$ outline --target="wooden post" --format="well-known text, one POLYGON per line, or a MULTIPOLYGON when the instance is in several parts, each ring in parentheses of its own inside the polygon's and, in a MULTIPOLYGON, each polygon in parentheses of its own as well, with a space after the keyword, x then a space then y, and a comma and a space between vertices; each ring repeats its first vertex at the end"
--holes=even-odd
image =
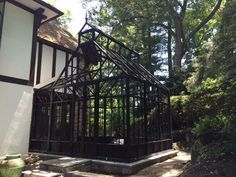
POLYGON ((42 20, 44 17, 43 15, 44 9, 40 8, 38 9, 37 9, 34 17, 34 21, 33 32, 32 40, 31 57, 30 69, 29 80, 29 85, 34 85, 35 68, 36 57, 37 47, 37 32, 42 20))
POLYGON ((42 56, 43 49, 41 41, 40 43, 39 41, 38 54, 37 68, 36 83, 37 84, 41 83, 40 82, 41 74, 41 70, 42 56))

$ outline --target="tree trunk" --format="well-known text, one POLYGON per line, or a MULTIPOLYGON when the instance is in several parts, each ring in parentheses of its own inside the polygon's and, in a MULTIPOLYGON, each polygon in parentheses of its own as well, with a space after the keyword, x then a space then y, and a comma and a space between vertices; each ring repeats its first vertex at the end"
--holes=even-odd
POLYGON ((175 41, 175 46, 176 44, 175 49, 175 53, 173 57, 173 66, 176 67, 180 67, 181 69, 181 64, 183 56, 184 56, 185 52, 183 49, 184 47, 183 48, 184 44, 180 41, 175 41))
POLYGON ((181 69, 181 65, 182 59, 185 54, 187 46, 186 45, 186 41, 184 33, 184 31, 181 18, 179 16, 175 16, 174 20, 175 28, 175 33, 176 35, 174 36, 175 46, 175 53, 173 57, 173 65, 176 67, 180 67, 181 69))

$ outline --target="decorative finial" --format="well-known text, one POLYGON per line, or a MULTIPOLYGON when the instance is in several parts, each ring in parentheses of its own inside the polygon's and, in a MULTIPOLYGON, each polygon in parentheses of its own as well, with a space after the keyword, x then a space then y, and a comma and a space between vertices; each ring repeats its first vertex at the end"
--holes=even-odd
POLYGON ((88 20, 88 12, 86 11, 85 21, 87 24, 88 20))

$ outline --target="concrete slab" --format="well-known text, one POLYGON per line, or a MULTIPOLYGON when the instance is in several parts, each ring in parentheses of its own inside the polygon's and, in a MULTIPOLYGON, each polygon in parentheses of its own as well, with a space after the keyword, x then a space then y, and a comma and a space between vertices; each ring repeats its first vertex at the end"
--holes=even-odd
POLYGON ((137 161, 130 163, 125 163, 108 161, 100 160, 92 160, 92 165, 91 167, 94 171, 103 173, 114 174, 129 175, 134 173, 142 169, 155 163, 162 162, 166 160, 176 156, 178 152, 179 151, 171 150, 168 150, 156 153, 149 157, 145 159, 137 161))
POLYGON ((82 170, 88 166, 90 166, 91 161, 90 159, 76 158, 68 157, 65 157, 61 158, 44 161, 41 163, 40 164, 40 169, 53 171, 63 173, 70 171, 81 169, 82 170))
POLYGON ((162 162, 166 160, 176 156, 178 152, 178 151, 170 149, 171 150, 168 150, 156 153, 144 159, 140 160, 130 163, 126 163, 111 161, 100 160, 92 159, 76 158, 66 157, 55 159, 45 161, 40 164, 40 169, 44 170, 53 171, 61 173, 65 173, 66 176, 73 176, 75 171, 77 174, 77 176, 81 175, 81 176, 85 175, 85 173, 81 174, 82 173, 78 174, 80 172, 92 172, 101 173, 112 174, 125 175, 129 175, 133 174, 142 169, 155 163, 162 162))
POLYGON ((50 172, 38 170, 29 170, 27 171, 23 171, 22 173, 23 177, 62 177, 62 175, 60 173, 50 172))

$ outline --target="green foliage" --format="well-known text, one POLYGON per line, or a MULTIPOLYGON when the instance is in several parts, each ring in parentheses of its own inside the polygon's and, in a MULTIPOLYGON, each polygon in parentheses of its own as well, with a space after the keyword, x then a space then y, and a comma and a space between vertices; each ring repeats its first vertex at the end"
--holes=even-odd
MULTIPOLYGON (((72 18, 72 14, 71 14, 70 10, 64 10, 63 13, 64 11, 64 15, 63 15, 58 18, 57 19, 64 28, 68 30, 69 28, 69 26, 68 26, 71 22, 72 18)), ((57 0, 43 0, 46 2, 52 5, 52 6, 56 6, 57 0)))
POLYGON ((171 96, 172 95, 176 95, 185 94, 187 93, 187 89, 184 83, 184 82, 188 77, 188 71, 186 69, 182 69, 178 67, 174 67, 172 73, 172 74, 167 80, 165 85, 170 89, 171 96))
POLYGON ((220 158, 221 156, 228 155, 236 155, 236 143, 235 141, 231 139, 225 139, 227 140, 220 139, 222 140, 211 144, 208 146, 204 146, 200 151, 200 155, 203 159, 212 158, 220 158))
POLYGON ((230 117, 226 117, 226 116, 222 114, 219 114, 215 116, 217 117, 211 117, 207 116, 200 118, 200 120, 196 123, 194 128, 193 129, 193 133, 198 136, 204 135, 208 133, 223 132, 227 132, 227 130, 229 130, 232 124, 231 124, 233 119, 230 117))
MULTIPOLYGON (((177 53, 181 53, 179 60, 183 58, 184 53, 189 49, 189 53, 188 56, 192 56, 197 50, 192 50, 201 45, 203 41, 208 40, 210 36, 212 36, 215 25, 218 21, 217 20, 213 20, 208 23, 197 34, 192 36, 189 38, 190 33, 199 25, 199 23, 209 15, 217 1, 216 0, 198 1, 188 0, 186 4, 181 0, 170 0, 164 1, 158 0, 151 0, 147 1, 141 0, 121 0, 117 1, 107 0, 99 0, 100 6, 96 7, 92 10, 93 18, 92 20, 99 26, 108 31, 116 38, 127 44, 137 51, 141 53, 141 63, 152 73, 158 70, 163 70, 163 65, 167 65, 167 59, 165 54, 167 53, 167 36, 168 31, 171 31, 173 56, 177 53), (167 26, 167 22, 171 24, 171 29, 167 26)), ((83 0, 84 4, 92 0, 83 0)))
POLYGON ((236 0, 231 0, 226 3, 224 8, 221 13, 221 17, 218 23, 220 23, 218 30, 212 42, 205 43, 202 47, 198 49, 198 54, 193 63, 194 72, 192 74, 185 82, 190 93, 187 101, 180 100, 177 104, 174 101, 173 110, 178 113, 179 111, 177 105, 181 105, 187 111, 182 111, 182 114, 178 114, 177 119, 174 113, 174 119, 189 120, 186 122, 195 122, 199 120, 195 128, 196 134, 202 134, 208 131, 226 131, 229 129, 223 128, 228 124, 236 124, 231 121, 236 114, 236 92, 236 53, 235 55, 236 47, 236 38, 234 34, 236 22, 233 16, 236 16, 236 0))
POLYGON ((72 15, 70 11, 68 10, 67 9, 64 13, 64 15, 58 18, 58 20, 64 28, 68 30, 69 26, 68 26, 72 19, 71 17, 72 15))
POLYGON ((192 123, 190 121, 192 117, 189 113, 187 109, 188 109, 189 96, 185 95, 182 95, 178 96, 172 96, 170 100, 171 104, 172 119, 173 129, 184 129, 190 126, 190 128, 192 123))

